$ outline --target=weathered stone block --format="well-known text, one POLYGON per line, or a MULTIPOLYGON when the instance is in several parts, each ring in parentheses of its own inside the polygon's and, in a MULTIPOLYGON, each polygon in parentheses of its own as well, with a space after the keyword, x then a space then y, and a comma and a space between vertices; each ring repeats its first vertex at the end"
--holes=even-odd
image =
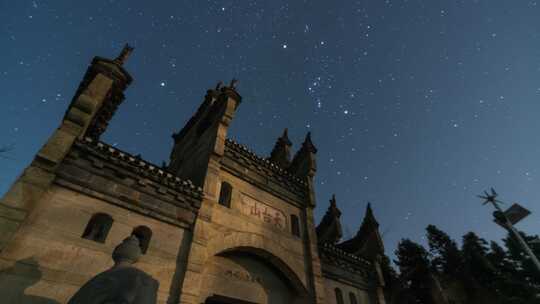
POLYGON ((71 107, 76 108, 84 112, 84 113, 91 114, 96 110, 97 102, 95 101, 89 96, 85 94, 81 94, 73 103, 71 107))
POLYGON ((38 153, 38 157, 48 161, 54 164, 60 163, 68 152, 76 138, 77 137, 61 129, 57 129, 51 137, 43 147, 38 153))
POLYGON ((65 119, 74 123, 82 127, 83 127, 87 125, 91 122, 92 116, 89 114, 77 108, 71 108, 67 113, 65 119))

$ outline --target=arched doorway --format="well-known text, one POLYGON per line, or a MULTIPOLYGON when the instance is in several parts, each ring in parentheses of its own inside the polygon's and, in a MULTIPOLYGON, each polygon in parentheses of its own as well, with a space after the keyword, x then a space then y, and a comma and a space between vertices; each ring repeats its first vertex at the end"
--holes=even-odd
POLYGON ((305 298, 303 290, 298 288, 298 278, 291 278, 289 273, 284 273, 283 269, 287 267, 286 265, 276 265, 275 257, 269 259, 270 253, 264 253, 259 249, 242 247, 229 250, 219 253, 208 260, 203 273, 202 294, 206 304, 263 304, 286 303, 302 303, 305 298))

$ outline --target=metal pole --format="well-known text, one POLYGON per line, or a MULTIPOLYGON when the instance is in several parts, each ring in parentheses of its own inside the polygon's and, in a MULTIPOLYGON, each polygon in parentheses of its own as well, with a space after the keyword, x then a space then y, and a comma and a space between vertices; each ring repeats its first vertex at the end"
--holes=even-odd
POLYGON ((513 234, 518 241, 522 248, 531 259, 535 265, 538 271, 540 272, 540 262, 534 253, 525 241, 506 216, 506 215, 496 203, 492 203, 498 211, 503 215, 505 221, 505 225, 509 232, 513 234))

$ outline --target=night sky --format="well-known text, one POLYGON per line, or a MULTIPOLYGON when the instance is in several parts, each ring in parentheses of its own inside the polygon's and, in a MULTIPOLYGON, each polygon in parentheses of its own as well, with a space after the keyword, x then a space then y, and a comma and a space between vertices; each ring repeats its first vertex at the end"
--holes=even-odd
POLYGON ((540 231, 540 118, 540 2, 487 0, 449 1, 422 0, 318 1, 248 0, 226 1, 125 1, 46 1, 0 0, 0 89, 1 95, 0 134, 1 144, 14 148, 0 159, 0 193, 4 193, 58 125, 93 55, 115 58, 126 41, 136 48, 126 65, 135 80, 102 140, 157 164, 168 159, 172 144, 171 133, 179 130, 199 106, 207 89, 221 80, 239 79, 238 89, 244 98, 228 135, 263 156, 269 155, 276 139, 287 126, 295 151, 309 130, 318 149, 318 170, 316 178, 317 222, 325 212, 332 192, 337 196, 346 235, 353 236, 360 225, 367 201, 371 201, 389 254, 393 252, 399 239, 406 237, 422 243, 426 225, 435 224, 458 240, 470 229, 489 240, 499 240, 505 232, 491 221, 491 210, 475 196, 493 185, 505 201, 521 203, 534 213, 517 226, 533 235, 540 231))

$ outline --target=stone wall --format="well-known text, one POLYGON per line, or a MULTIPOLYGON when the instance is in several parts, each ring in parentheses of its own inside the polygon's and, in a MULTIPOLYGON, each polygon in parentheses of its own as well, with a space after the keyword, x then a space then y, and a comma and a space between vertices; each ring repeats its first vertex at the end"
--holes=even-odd
POLYGON ((340 291, 341 290, 344 304, 353 304, 350 298, 350 294, 354 295, 358 304, 376 304, 370 296, 368 288, 362 288, 334 280, 329 279, 325 279, 326 303, 329 304, 337 304, 336 294, 336 290, 338 287, 340 291))
MULTIPOLYGON (((307 271, 309 261, 305 252, 304 237, 305 232, 302 228, 300 237, 291 234, 290 219, 291 214, 298 216, 300 221, 304 221, 300 207, 275 196, 222 169, 219 173, 219 183, 226 182, 233 186, 230 208, 218 204, 215 200, 205 199, 202 204, 199 218, 196 223, 195 232, 197 236, 193 245, 188 267, 194 271, 186 277, 185 292, 190 294, 185 296, 183 303, 201 303, 216 292, 208 282, 213 280, 212 269, 215 259, 225 253, 247 254, 257 257, 266 261, 270 268, 279 273, 279 277, 300 297, 307 301, 310 275, 307 271), (253 215, 246 206, 247 201, 247 207, 252 207, 254 203, 258 204, 259 211, 279 212, 284 218, 283 226, 276 226, 273 218, 266 220, 257 211, 253 215)), ((250 292, 246 289, 246 296, 250 292)))
POLYGON ((209 90, 201 107, 181 131, 173 136, 175 142, 169 166, 159 167, 98 141, 124 97, 123 91, 133 79, 121 66, 133 48, 126 46, 119 57, 113 60, 97 57, 92 62, 61 124, 37 155, 31 164, 0 201, 0 298, 3 303, 53 304, 66 302, 73 293, 91 277, 109 268, 112 264, 111 254, 114 248, 138 226, 145 226, 153 231, 148 251, 135 266, 151 275, 160 282, 158 303, 200 304, 219 295, 248 300, 257 303, 335 303, 333 291, 336 287, 342 288, 347 304, 349 292, 354 292, 359 303, 368 303, 366 290, 370 287, 362 278, 363 269, 353 274, 336 269, 330 271, 319 259, 313 214, 315 204, 313 178, 316 170, 314 145, 309 134, 287 170, 227 139, 227 130, 242 99, 235 88, 236 80, 227 86, 209 90), (105 213, 113 218, 113 224, 103 243, 81 238, 87 225, 95 213, 105 213), (222 181, 233 185, 231 205, 227 207, 218 204, 222 181), (298 233, 293 233, 292 216, 298 220, 298 233))
POLYGON ((377 289, 377 284, 376 271, 373 263, 359 256, 344 251, 335 246, 328 243, 318 245, 321 258, 326 296, 326 301, 331 304, 336 303, 336 287, 341 291, 344 304, 355 304, 351 299, 351 293, 355 296, 357 303, 368 304, 384 304, 384 298, 378 298, 376 293, 377 289))
POLYGON ((186 253, 189 247, 189 231, 162 222, 68 189, 55 185, 47 192, 26 224, 19 232, 0 257, 0 291, 3 303, 43 303, 38 298, 52 299, 51 303, 64 303, 79 287, 96 274, 109 268, 112 264, 111 254, 114 247, 130 234, 135 227, 142 225, 149 227, 153 232, 148 251, 136 265, 160 281, 159 296, 159 303, 166 303, 170 293, 179 294, 175 289, 182 282, 172 282, 183 277, 186 253), (84 230, 92 215, 98 212, 110 214, 114 221, 104 244, 81 238, 84 230))
POLYGON ((268 236, 274 234, 274 239, 281 239, 288 244, 291 249, 298 247, 297 253, 302 254, 300 247, 302 239, 298 236, 294 236, 291 231, 290 215, 294 215, 301 219, 301 208, 289 202, 275 196, 231 174, 227 171, 223 170, 220 175, 221 181, 229 183, 233 188, 230 208, 220 206, 214 209, 214 222, 219 225, 226 226, 230 229, 239 229, 239 224, 245 223, 246 227, 239 230, 247 232, 263 233, 268 236), (264 214, 258 215, 257 211, 264 211, 265 209, 273 219, 269 221, 265 221, 264 214), (281 225, 276 222, 276 218, 284 217, 285 222, 281 225), (253 207, 255 205, 255 215, 245 209, 248 207, 253 207), (276 217, 275 212, 279 212, 282 216, 276 217), (222 219, 229 217, 228 222, 222 219))
POLYGON ((76 290, 92 277, 112 266, 111 254, 114 248, 138 226, 147 226, 152 232, 148 250, 136 266, 153 276, 161 283, 158 295, 159 303, 174 303, 178 301, 191 241, 191 231, 202 197, 201 190, 141 159, 90 139, 75 142, 56 170, 56 176, 50 187, 36 200, 34 209, 21 227, 0 254, 0 295, 9 303, 41 303, 46 300, 55 303, 65 303, 76 290), (102 213, 112 216, 113 222, 104 243, 81 238, 93 214, 102 213))
POLYGON ((233 299, 240 299, 244 301, 260 304, 287 303, 293 303, 294 299, 293 291, 282 278, 283 277, 262 260, 247 254, 237 253, 231 253, 220 256, 214 256, 208 264, 204 271, 205 278, 202 288, 203 291, 208 291, 208 296, 217 295, 233 299))

